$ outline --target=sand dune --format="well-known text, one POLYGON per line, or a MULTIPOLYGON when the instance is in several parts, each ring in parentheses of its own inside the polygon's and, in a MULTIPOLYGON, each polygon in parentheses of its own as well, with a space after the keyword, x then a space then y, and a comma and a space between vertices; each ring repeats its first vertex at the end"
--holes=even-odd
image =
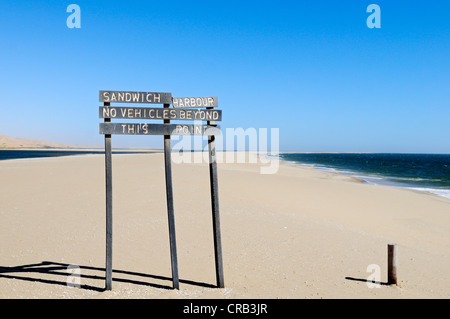
POLYGON ((0 135, 0 149, 6 149, 29 148, 73 148, 84 147, 82 146, 73 145, 67 144, 62 144, 45 141, 36 140, 23 138, 16 138, 5 135, 0 135))

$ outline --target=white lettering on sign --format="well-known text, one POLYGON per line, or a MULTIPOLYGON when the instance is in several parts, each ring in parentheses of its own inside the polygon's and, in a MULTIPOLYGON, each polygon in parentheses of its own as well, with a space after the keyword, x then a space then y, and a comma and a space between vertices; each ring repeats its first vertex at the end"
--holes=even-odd
POLYGON ((205 125, 185 125, 180 124, 176 125, 176 130, 175 134, 178 135, 205 135, 206 131, 209 127, 205 125))
POLYGON ((158 124, 136 123, 100 123, 100 130, 101 134, 113 134, 136 135, 221 135, 220 126, 202 125, 174 124, 158 124))
POLYGON ((100 107, 100 118, 113 118, 136 119, 151 119, 174 120, 189 120, 212 121, 221 121, 221 110, 213 109, 197 109, 153 108, 116 107, 106 106, 108 107, 100 107))
POLYGON ((217 97, 173 97, 172 99, 172 103, 175 109, 176 108, 185 108, 190 107, 188 108, 209 107, 214 107, 218 106, 218 102, 217 97))
POLYGON ((115 91, 100 91, 100 97, 99 102, 112 102, 135 103, 146 103, 167 104, 171 103, 171 93, 146 92, 137 92, 115 91))
POLYGON ((121 124, 122 128, 122 133, 125 134, 147 134, 149 133, 149 129, 148 124, 121 124))

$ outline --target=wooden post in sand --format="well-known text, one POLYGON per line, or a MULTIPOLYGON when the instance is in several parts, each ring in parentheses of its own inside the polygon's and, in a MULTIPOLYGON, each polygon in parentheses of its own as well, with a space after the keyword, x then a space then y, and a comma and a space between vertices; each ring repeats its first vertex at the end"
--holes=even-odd
MULTIPOLYGON (((179 289, 179 278, 178 273, 177 252, 176 246, 175 223, 174 213, 173 196, 172 179, 171 160, 171 135, 164 135, 164 151, 165 169, 166 191, 167 208, 168 214, 169 236, 171 259, 172 278, 173 284, 173 289, 179 289)), ((169 124, 170 120, 165 119, 163 124, 169 124)), ((171 104, 164 104, 164 108, 169 108, 171 104)))
POLYGON ((397 285, 397 244, 391 243, 389 244, 388 245, 388 284, 393 285, 397 285))
MULTIPOLYGON (((216 273, 216 280, 218 288, 224 288, 224 280, 223 271, 221 239, 220 229, 219 208, 218 188, 217 171, 216 151, 215 142, 215 136, 213 135, 208 136, 209 160, 210 181, 211 197, 212 212, 213 226, 214 248, 215 255, 216 273)), ((214 121, 207 121, 207 125, 211 125, 214 124, 214 121)), ((207 109, 213 109, 213 107, 207 107, 207 109)))
MULTIPOLYGON (((105 163, 106 197, 106 263, 105 290, 112 290, 112 157, 111 138, 111 134, 105 134, 105 163)), ((107 123, 111 122, 111 118, 105 118, 103 122, 107 123)), ((107 102, 103 102, 105 107, 109 107, 111 103, 107 102)))

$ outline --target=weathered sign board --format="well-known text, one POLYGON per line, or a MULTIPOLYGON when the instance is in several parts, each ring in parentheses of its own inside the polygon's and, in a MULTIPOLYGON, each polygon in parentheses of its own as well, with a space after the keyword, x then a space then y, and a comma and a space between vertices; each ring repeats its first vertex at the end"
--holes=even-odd
POLYGON ((198 125, 176 124, 159 124, 137 123, 100 123, 100 134, 111 134, 134 135, 221 135, 220 126, 216 125, 198 125))
POLYGON ((178 265, 177 260, 174 211, 173 201, 170 135, 208 135, 210 181, 215 259, 217 287, 224 288, 219 213, 217 167, 215 151, 215 135, 221 135, 220 126, 214 123, 222 120, 222 110, 212 109, 218 106, 218 97, 186 97, 172 98, 172 93, 150 92, 114 91, 100 90, 99 95, 99 101, 105 104, 99 107, 99 118, 104 118, 104 123, 99 123, 99 132, 105 136, 106 210, 106 271, 105 282, 106 290, 112 290, 112 155, 111 136, 116 134, 125 135, 164 135, 164 151, 167 207, 168 211, 168 219, 173 289, 179 289, 178 265), (110 106, 111 103, 126 103, 163 104, 164 108, 110 106), (111 119, 162 120, 164 123, 111 123, 111 119), (206 121, 206 125, 178 124, 171 124, 170 120, 206 121), (196 109, 204 107, 207 109, 196 109), (170 108, 171 103, 174 108, 170 108))

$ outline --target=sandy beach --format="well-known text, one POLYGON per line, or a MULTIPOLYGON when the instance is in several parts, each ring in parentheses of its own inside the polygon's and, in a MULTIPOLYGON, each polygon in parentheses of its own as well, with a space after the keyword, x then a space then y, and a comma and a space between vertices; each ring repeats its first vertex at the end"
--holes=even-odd
POLYGON ((113 156, 113 291, 104 291, 105 261, 105 179, 103 155, 89 155, 0 161, 0 298, 299 298, 450 298, 450 199, 430 194, 387 186, 368 185, 354 178, 282 162, 277 174, 260 175, 260 164, 218 163, 220 209, 225 289, 214 288, 215 276, 208 164, 173 164, 173 185, 180 285, 180 290, 172 290, 163 153, 130 155, 118 154, 113 156), (392 242, 398 245, 398 286, 387 285, 387 244, 392 242), (379 265, 381 272, 380 288, 369 288, 366 281, 371 274, 367 269, 372 264, 379 265), (79 267, 81 288, 67 286, 74 277, 68 271, 69 264, 79 267))

